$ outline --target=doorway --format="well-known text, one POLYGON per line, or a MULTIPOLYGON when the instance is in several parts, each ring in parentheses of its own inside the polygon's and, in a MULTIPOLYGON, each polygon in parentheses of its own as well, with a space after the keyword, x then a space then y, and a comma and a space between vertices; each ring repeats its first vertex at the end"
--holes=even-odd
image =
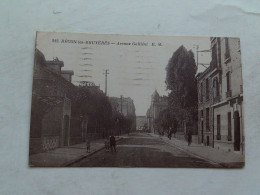
POLYGON ((210 145, 209 142, 209 136, 207 136, 207 141, 206 145, 209 146, 210 145))
POLYGON ((238 111, 235 111, 234 114, 234 151, 240 151, 240 144, 241 140, 240 139, 240 119, 238 111))

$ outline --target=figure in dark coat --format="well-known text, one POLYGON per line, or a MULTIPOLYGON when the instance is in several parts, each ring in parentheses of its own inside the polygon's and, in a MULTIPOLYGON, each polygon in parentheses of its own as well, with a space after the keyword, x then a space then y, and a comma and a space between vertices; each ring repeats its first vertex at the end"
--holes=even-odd
POLYGON ((189 147, 192 141, 192 133, 190 131, 188 134, 188 145, 189 147))
POLYGON ((112 151, 116 152, 116 140, 114 136, 112 134, 110 137, 110 144, 111 152, 114 152, 112 151))

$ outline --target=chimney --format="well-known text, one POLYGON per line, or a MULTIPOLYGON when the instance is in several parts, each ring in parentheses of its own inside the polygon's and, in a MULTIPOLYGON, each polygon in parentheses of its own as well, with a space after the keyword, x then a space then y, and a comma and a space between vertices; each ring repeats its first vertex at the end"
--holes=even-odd
POLYGON ((46 61, 46 64, 49 69, 54 72, 58 74, 61 74, 61 67, 65 66, 64 65, 63 61, 61 61, 57 58, 56 58, 54 59, 52 60, 54 61, 46 61))

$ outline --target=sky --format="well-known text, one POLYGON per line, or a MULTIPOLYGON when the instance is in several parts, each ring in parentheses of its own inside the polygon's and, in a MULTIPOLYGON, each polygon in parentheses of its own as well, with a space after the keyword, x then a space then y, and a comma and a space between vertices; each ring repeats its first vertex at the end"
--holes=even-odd
MULTIPOLYGON (((160 95, 168 95, 165 82, 166 74, 166 67, 174 52, 182 45, 188 50, 192 49, 196 61, 196 45, 199 45, 199 51, 210 49, 210 41, 209 37, 194 37, 160 36, 109 35, 100 35, 77 33, 59 33, 37 32, 36 48, 40 50, 45 56, 46 60, 52 60, 57 57, 64 62, 64 66, 61 70, 73 70, 74 72, 72 79, 73 84, 78 85, 80 81, 90 81, 95 83, 95 85, 100 85, 100 89, 105 91, 105 70, 108 69, 107 84, 107 95, 111 97, 120 97, 120 96, 133 98, 137 116, 144 116, 151 103, 151 95, 156 89, 160 95)), ((210 52, 199 52, 199 63, 210 64, 210 52)), ((202 66, 198 66, 198 73, 206 69, 202 66)))

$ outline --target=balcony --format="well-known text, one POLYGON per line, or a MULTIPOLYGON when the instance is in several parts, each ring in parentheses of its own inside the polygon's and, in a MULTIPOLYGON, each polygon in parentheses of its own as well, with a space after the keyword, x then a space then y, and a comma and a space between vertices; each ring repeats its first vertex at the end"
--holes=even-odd
POLYGON ((232 97, 232 90, 230 90, 226 92, 226 98, 232 97))

